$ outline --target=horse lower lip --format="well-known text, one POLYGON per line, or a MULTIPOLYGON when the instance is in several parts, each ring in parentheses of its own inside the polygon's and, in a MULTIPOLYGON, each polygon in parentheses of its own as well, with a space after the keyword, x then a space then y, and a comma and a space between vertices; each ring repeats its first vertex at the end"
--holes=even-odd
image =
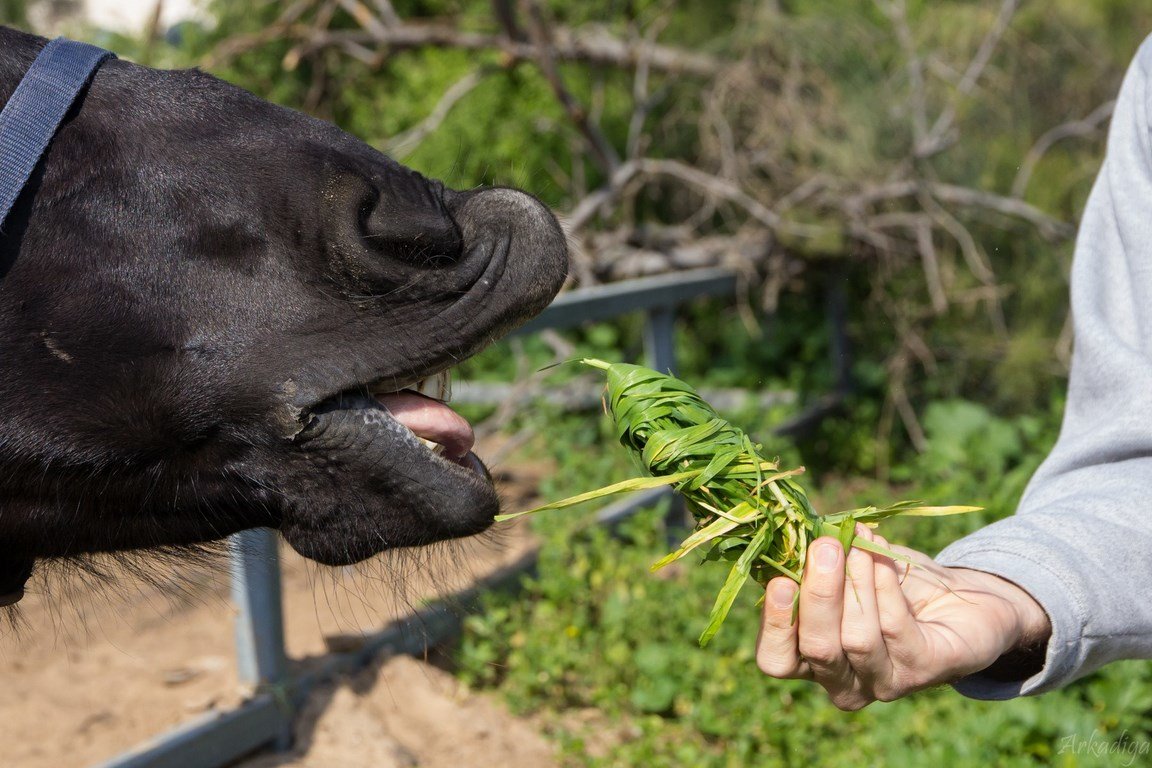
POLYGON ((488 477, 487 472, 482 463, 475 453, 469 450, 466 454, 456 457, 448 456, 443 445, 418 436, 417 439, 421 441, 425 446, 435 454, 449 461, 473 472, 483 477, 488 477))
POLYGON ((482 477, 487 477, 487 473, 484 468, 483 464, 473 451, 469 451, 465 456, 452 460, 457 464, 473 472, 482 477))

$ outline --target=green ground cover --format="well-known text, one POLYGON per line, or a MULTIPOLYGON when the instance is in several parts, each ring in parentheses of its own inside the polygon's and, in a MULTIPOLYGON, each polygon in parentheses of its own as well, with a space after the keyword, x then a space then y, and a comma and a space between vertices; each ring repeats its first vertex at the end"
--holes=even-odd
MULTIPOLYGON (((626 523, 615 535, 589 524, 593 510, 542 513, 532 521, 543 542, 541 567, 518 594, 490 594, 483 612, 470 618, 456 660, 459 675, 473 686, 499 693, 517 713, 533 716, 561 746, 567 762, 575 766, 801 766, 823 765, 1076 766, 1145 764, 1152 735, 1152 667, 1139 661, 1115 664, 1064 691, 1013 702, 975 702, 944 687, 851 714, 834 709, 814 684, 767 679, 753 661, 758 612, 753 594, 742 594, 725 626, 707 650, 695 643, 725 573, 689 559, 670 573, 651 574, 648 566, 668 550, 661 509, 650 509, 626 523)), ((908 497, 936 503, 971 502, 987 506, 978 516, 884 523, 882 530, 890 539, 930 552, 986 522, 1011 512, 1029 474, 1055 435, 1058 411, 1012 420, 998 418, 976 403, 953 399, 933 404, 925 418, 931 449, 892 468, 899 483, 881 483, 870 477, 815 470, 807 480, 817 507, 839 508, 908 497)), ((526 453, 553 458, 558 469, 542 486, 546 498, 558 498, 634 475, 603 416, 551 413, 526 453)), ((768 435, 776 415, 749 411, 731 415, 790 461, 802 459, 797 448, 768 435)))

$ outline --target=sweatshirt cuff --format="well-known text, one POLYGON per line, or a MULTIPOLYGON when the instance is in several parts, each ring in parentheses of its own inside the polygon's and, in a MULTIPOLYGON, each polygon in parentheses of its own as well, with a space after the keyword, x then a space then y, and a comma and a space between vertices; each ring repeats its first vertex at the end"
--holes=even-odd
POLYGON ((1038 558, 1044 554, 1034 545, 1000 538, 993 544, 979 540, 983 538, 979 533, 957 542, 944 549, 935 559, 940 565, 983 571, 1012 582, 1030 594, 1047 613, 1052 629, 1042 670, 1033 676, 1017 681, 1004 681, 976 672, 952 683, 953 688, 966 697, 983 700, 1004 700, 1026 695, 1040 694, 1063 686, 1079 676, 1085 653, 1082 640, 1085 621, 1083 607, 1077 602, 1075 585, 1066 583, 1061 573, 1038 558))

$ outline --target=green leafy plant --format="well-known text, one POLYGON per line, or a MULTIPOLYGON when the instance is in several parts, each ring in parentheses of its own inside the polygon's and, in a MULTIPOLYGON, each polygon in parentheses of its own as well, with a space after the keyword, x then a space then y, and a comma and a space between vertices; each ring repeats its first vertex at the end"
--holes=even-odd
MULTIPOLYGON (((533 529, 550 544, 541 551, 539 570, 525 579, 522 591, 486 594, 483 611, 466 618, 465 636, 455 657, 458 673, 469 685, 496 691, 513 711, 529 717, 559 745, 564 766, 630 766, 722 768, 795 768, 826 765, 906 765, 912 768, 1003 766, 1009 767, 1118 765, 1128 756, 1061 753, 1069 736, 1105 744, 1125 738, 1141 744, 1152 740, 1152 670, 1144 661, 1114 664, 1065 690, 1006 702, 977 702, 943 688, 848 715, 832 706, 821 688, 806 681, 783 681, 762 676, 755 667, 757 611, 735 609, 707 650, 686 642, 715 596, 715 573, 705 568, 677 568, 639 577, 666 546, 661 522, 667 511, 662 505, 642 511, 611 531, 589 524, 584 514, 542 515, 533 519, 533 529)), ((620 469, 602 466, 596 473, 572 463, 557 481, 557 491, 585 486, 620 469)), ((565 434, 599 430, 581 416, 551 422, 565 434)), ((874 483, 855 488, 860 499, 896 491, 874 483)), ((544 441, 532 447, 533 457, 550 451, 544 441)), ((752 606, 751 595, 744 594, 740 605, 752 606)), ((821 484, 821 499, 834 483, 821 484)))
POLYGON ((672 552, 652 565, 655 571, 699 549, 706 560, 732 562, 729 574, 714 604, 707 626, 698 641, 705 647, 718 632, 743 586, 751 579, 763 585, 779 574, 801 582, 809 542, 821 536, 835 536, 846 549, 853 546, 910 563, 904 556, 856 535, 857 524, 873 526, 887 518, 898 516, 938 516, 978 511, 978 506, 931 506, 905 501, 882 507, 870 506, 823 515, 816 513, 795 477, 805 472, 803 467, 781 470, 777 460, 767 460, 746 433, 720 416, 689 384, 675 377, 641 366, 584 358, 581 363, 607 372, 606 411, 612 416, 619 441, 632 452, 649 476, 628 480, 522 512, 499 516, 500 521, 535 512, 567 507, 620 493, 670 485, 682 495, 697 524, 694 531, 672 552))

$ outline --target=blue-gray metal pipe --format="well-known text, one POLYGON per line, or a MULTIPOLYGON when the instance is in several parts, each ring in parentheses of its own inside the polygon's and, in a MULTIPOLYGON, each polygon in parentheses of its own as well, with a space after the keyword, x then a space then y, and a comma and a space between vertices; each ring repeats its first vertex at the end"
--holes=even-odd
POLYGON ((644 334, 644 345, 649 367, 661 372, 675 374, 677 367, 674 343, 675 327, 675 310, 668 307, 651 308, 647 313, 644 334))
MULTIPOLYGON (((675 338, 675 308, 658 306, 648 310, 644 330, 644 346, 649 367, 661 372, 675 375, 677 366, 674 342, 675 338)), ((682 538, 685 530, 691 527, 693 522, 681 496, 673 495, 669 502, 665 517, 665 528, 669 544, 674 545, 682 538)))
POLYGON ((286 749, 291 741, 289 706, 283 692, 288 679, 288 669, 284 641, 281 577, 277 534, 273 529, 260 528, 240 532, 231 537, 232 598, 237 609, 235 632, 239 679, 259 691, 271 691, 283 699, 283 726, 275 742, 278 747, 286 749))

